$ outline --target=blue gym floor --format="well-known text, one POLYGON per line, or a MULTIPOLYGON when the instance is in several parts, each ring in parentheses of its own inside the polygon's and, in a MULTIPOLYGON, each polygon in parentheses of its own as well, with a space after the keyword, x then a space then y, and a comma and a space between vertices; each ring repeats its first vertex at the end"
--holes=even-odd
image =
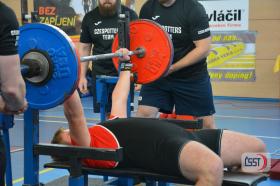
MULTIPOLYGON (((266 143, 268 152, 274 152, 280 149, 280 104, 279 100, 261 99, 241 99, 220 97, 215 99, 216 113, 215 117, 216 123, 218 128, 225 128, 246 133, 249 134, 260 137, 266 143)), ((12 150, 12 160, 13 180, 14 186, 18 186, 23 184, 23 125, 23 121, 22 116, 15 116, 15 126, 10 131, 10 138, 12 150)), ((50 142, 53 133, 60 127, 67 127, 67 123, 63 114, 63 106, 57 106, 59 107, 44 111, 40 111, 40 142, 50 142)), ((50 161, 50 157, 42 156, 40 158, 40 183, 47 183, 53 180, 68 174, 68 172, 64 170, 50 169, 44 169, 43 164, 50 161)), ((86 116, 89 124, 97 123, 99 120, 99 115, 92 112, 92 97, 87 97, 82 99, 86 116)), ((268 180, 257 185, 259 186, 273 186, 280 185, 280 181, 268 180)), ((274 158, 280 159, 280 156, 271 156, 274 158)))

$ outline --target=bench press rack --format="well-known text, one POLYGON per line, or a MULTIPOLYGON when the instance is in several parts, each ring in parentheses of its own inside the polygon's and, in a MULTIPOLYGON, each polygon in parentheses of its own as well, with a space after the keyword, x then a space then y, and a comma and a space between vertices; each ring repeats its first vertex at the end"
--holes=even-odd
MULTIPOLYGON (((105 121, 106 119, 106 106, 108 102, 109 92, 108 93, 109 85, 112 84, 116 84, 118 80, 118 77, 112 76, 111 76, 100 75, 96 76, 95 84, 96 88, 95 89, 99 91, 96 91, 96 102, 99 104, 100 108, 100 118, 101 122, 105 121)), ((133 90, 130 90, 130 95, 128 96, 127 107, 127 114, 129 118, 131 114, 131 94, 135 94, 133 90)))
POLYGON ((11 159, 10 148, 10 144, 9 129, 14 127, 14 116, 10 115, 4 115, 0 113, 0 138, 2 138, 6 149, 6 176, 5 174, 6 180, 6 185, 8 186, 12 186, 12 170, 11 159))

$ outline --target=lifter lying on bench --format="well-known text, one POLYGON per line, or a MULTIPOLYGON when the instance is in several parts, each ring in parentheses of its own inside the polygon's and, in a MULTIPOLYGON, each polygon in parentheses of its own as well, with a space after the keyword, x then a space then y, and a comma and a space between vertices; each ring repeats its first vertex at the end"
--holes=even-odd
MULTIPOLYGON (((183 176, 199 185, 205 186, 210 185, 216 186, 222 183, 224 167, 241 166, 241 155, 246 152, 265 152, 265 145, 261 140, 251 136, 227 130, 215 129, 207 129, 191 132, 189 132, 180 127, 161 120, 134 118, 127 118, 127 99, 130 87, 130 65, 128 65, 129 56, 125 56, 120 66, 122 67, 117 84, 113 92, 112 99, 113 102, 111 112, 112 116, 110 120, 88 128, 79 96, 76 91, 64 104, 65 108, 65 114, 69 123, 69 130, 61 129, 55 133, 52 143, 92 147, 118 149, 120 146, 124 148, 123 161, 119 162, 84 159, 82 163, 86 166, 96 168, 137 168, 161 174, 166 174, 172 176, 183 176)), ((120 52, 127 53, 127 49, 120 49, 120 52)))

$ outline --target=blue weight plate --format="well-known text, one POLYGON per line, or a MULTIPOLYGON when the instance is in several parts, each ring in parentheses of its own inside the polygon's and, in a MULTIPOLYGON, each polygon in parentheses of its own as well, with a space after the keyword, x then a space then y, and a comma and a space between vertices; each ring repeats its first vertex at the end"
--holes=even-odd
POLYGON ((50 58, 52 65, 53 71, 50 78, 45 82, 41 85, 37 85, 26 81, 26 85, 27 93, 26 97, 29 105, 29 107, 36 109, 43 110, 52 108, 62 103, 73 93, 77 86, 79 74, 79 61, 75 49, 74 45, 69 37, 60 29, 54 26, 45 24, 37 23, 32 24, 26 24, 20 28, 19 49, 20 58, 22 58, 31 51, 42 51, 47 53, 50 58))

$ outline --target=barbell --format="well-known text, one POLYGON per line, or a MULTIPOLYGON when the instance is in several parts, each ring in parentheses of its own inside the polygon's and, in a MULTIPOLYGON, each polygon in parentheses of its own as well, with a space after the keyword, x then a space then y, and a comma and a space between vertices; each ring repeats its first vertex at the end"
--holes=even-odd
MULTIPOLYGON (((94 60, 93 61, 99 60, 108 59, 116 57, 123 57, 123 54, 121 53, 116 52, 114 53, 110 53, 97 55, 87 56, 82 57, 81 56, 80 61, 83 62, 94 60)), ((141 58, 145 56, 145 49, 143 48, 138 48, 134 51, 129 51, 127 55, 131 56, 133 55, 137 55, 138 58, 141 58)))
MULTIPOLYGON (((62 103, 76 90, 79 79, 80 66, 80 62, 112 58, 114 64, 117 70, 119 64, 118 59, 123 55, 116 52, 118 49, 118 37, 116 36, 113 42, 112 49, 112 53, 99 55, 85 56, 79 58, 74 45, 69 37, 60 29, 54 26, 40 23, 32 23, 20 27, 19 49, 19 53, 21 61, 21 70, 26 83, 27 94, 26 97, 30 108, 43 110, 52 108, 62 103)), ((130 23, 130 49, 131 61, 133 65, 132 72, 137 74, 137 83, 143 84, 152 82, 165 75, 173 59, 173 47, 168 35, 157 23, 147 20, 138 20, 130 23)))

